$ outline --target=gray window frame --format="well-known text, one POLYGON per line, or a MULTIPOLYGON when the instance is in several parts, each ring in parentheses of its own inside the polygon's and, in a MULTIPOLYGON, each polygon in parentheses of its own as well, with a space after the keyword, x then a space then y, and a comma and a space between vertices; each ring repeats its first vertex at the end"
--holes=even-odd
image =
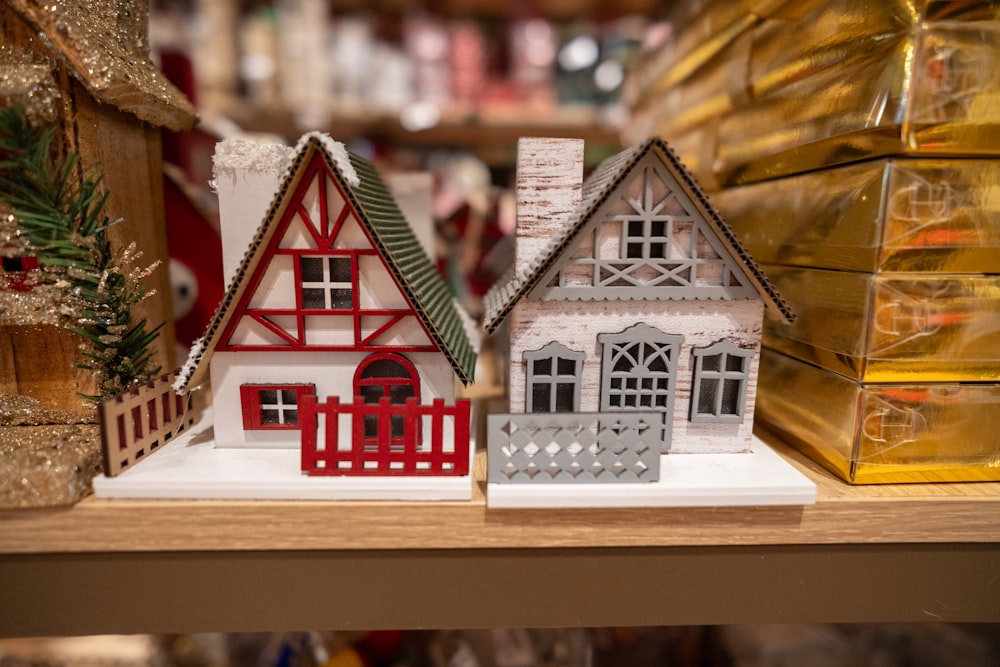
POLYGON ((599 334, 598 341, 602 346, 602 366, 600 396, 600 407, 602 412, 656 411, 663 415, 663 429, 661 437, 663 452, 669 448, 673 421, 674 406, 677 390, 677 367, 685 336, 678 334, 669 334, 643 323, 638 323, 620 332, 599 334), (665 401, 654 400, 661 394, 657 386, 643 387, 644 381, 649 381, 652 386, 665 377, 660 374, 649 371, 649 362, 658 357, 664 358, 667 367, 665 401), (622 355, 630 355, 626 348, 639 344, 640 356, 627 374, 615 370, 615 365, 622 355), (612 395, 632 395, 636 397, 635 405, 613 405, 612 395), (622 388, 612 388, 615 379, 622 379, 627 385, 622 388), (646 355, 645 346, 657 347, 657 354, 646 355), (651 398, 649 404, 642 404, 643 395, 651 398), (634 380, 634 387, 627 386, 629 380, 634 380))
POLYGON ((743 421, 746 409, 746 397, 750 379, 751 361, 756 353, 754 349, 741 348, 729 340, 722 340, 703 347, 692 349, 693 363, 693 376, 690 403, 689 421, 696 423, 739 423, 743 421), (726 381, 740 380, 739 389, 736 405, 737 413, 722 413, 724 391, 720 390, 726 381), (712 398, 714 409, 713 413, 699 412, 699 406, 702 400, 702 389, 705 382, 715 383, 712 398), (743 361, 742 371, 727 370, 727 360, 731 357, 740 357, 743 361), (705 370, 703 361, 709 357, 720 357, 718 370, 705 370))
POLYGON ((525 363, 525 413, 579 412, 580 408, 581 383, 583 364, 586 358, 586 353, 573 350, 559 342, 553 341, 538 349, 524 351, 522 356, 525 363), (556 410, 558 384, 573 383, 572 411, 556 410), (540 410, 534 404, 534 385, 543 381, 550 386, 548 409, 540 410), (572 376, 560 373, 558 363, 561 359, 575 362, 575 372, 572 376), (545 360, 551 361, 551 372, 547 375, 536 375, 534 363, 545 360))

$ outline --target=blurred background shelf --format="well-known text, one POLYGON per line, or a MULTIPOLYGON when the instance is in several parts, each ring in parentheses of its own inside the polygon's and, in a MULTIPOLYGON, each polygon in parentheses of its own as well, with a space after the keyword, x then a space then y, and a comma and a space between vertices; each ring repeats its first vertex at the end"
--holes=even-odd
MULTIPOLYGON (((459 150, 471 152, 492 168, 513 169, 517 138, 527 136, 554 136, 584 139, 595 155, 591 163, 619 149, 620 142, 617 129, 595 119, 595 113, 590 109, 548 111, 540 117, 533 117, 530 108, 515 107, 504 113, 497 113, 492 116, 457 114, 443 116, 432 127, 416 130, 405 127, 398 115, 387 113, 332 111, 325 130, 332 135, 367 140, 380 145, 389 145, 395 148, 423 151, 459 150)), ((236 100, 226 107, 228 117, 248 132, 271 133, 285 137, 296 136, 304 131, 289 111, 252 109, 236 100)))

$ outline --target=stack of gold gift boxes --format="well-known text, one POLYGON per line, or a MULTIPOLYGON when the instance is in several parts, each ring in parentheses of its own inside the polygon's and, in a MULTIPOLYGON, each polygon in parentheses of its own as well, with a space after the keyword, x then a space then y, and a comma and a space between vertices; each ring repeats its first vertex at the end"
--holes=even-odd
POLYGON ((626 98, 633 112, 627 142, 655 134, 666 138, 700 180, 714 202, 798 314, 795 324, 765 323, 756 424, 799 447, 852 483, 1000 480, 1000 2, 869 0, 703 0, 676 4, 671 16, 673 37, 638 64, 627 82, 626 98))

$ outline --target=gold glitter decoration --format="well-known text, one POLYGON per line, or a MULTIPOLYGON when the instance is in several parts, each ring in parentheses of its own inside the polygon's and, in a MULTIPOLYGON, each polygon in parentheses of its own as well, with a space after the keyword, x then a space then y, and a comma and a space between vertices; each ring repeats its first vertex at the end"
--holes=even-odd
POLYGON ((95 422, 95 414, 88 417, 70 412, 45 408, 38 399, 24 395, 0 394, 0 428, 15 426, 64 425, 90 423, 95 422))
POLYGON ((51 63, 33 61, 30 55, 6 44, 0 44, 0 99, 6 103, 18 103, 23 105, 30 121, 37 124, 54 121, 56 117, 56 102, 60 95, 53 76, 51 63))
POLYGON ((92 479, 101 471, 100 436, 97 425, 0 426, 0 509, 72 505, 92 492, 92 479))
POLYGON ((146 27, 148 19, 148 0, 51 0, 41 3, 29 0, 7 0, 9 6, 36 29, 43 44, 66 63, 73 75, 99 100, 136 115, 140 119, 175 130, 189 129, 196 120, 195 110, 187 98, 150 62, 146 27))
POLYGON ((0 394, 0 508, 37 507, 66 505, 74 503, 92 492, 92 478, 101 471, 100 433, 98 426, 89 419, 69 412, 47 409, 35 398, 19 395, 0 394))
POLYGON ((58 284, 41 284, 28 291, 0 290, 0 325, 47 325, 67 327, 75 323, 74 316, 80 307, 71 303, 72 294, 68 293, 64 285, 58 284))

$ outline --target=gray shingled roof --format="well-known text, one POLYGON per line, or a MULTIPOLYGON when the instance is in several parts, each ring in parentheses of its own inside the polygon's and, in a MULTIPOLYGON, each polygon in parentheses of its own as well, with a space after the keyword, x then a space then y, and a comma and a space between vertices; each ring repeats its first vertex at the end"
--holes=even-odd
POLYGON ((332 173, 339 179, 359 219, 429 334, 442 351, 464 385, 473 381, 477 353, 466 324, 448 287, 423 249, 380 175, 370 161, 349 153, 350 162, 361 182, 353 187, 338 167, 337 163, 318 139, 310 138, 295 155, 250 246, 204 336, 195 346, 174 387, 183 392, 198 386, 204 381, 209 361, 235 307, 242 297, 254 268, 260 260, 275 230, 286 200, 292 191, 291 185, 314 151, 320 152, 332 173))
POLYGON ((580 204, 561 230, 525 271, 502 280, 486 295, 483 327, 492 334, 510 313, 516 303, 533 289, 550 269, 561 261, 563 254, 577 239, 600 207, 626 179, 634 167, 651 151, 657 151, 688 196, 702 210, 706 223, 710 225, 730 252, 745 268, 765 304, 766 311, 770 317, 787 322, 795 319, 791 309, 708 199, 701 187, 683 165, 666 142, 659 138, 653 138, 629 148, 605 160, 583 184, 580 204))

